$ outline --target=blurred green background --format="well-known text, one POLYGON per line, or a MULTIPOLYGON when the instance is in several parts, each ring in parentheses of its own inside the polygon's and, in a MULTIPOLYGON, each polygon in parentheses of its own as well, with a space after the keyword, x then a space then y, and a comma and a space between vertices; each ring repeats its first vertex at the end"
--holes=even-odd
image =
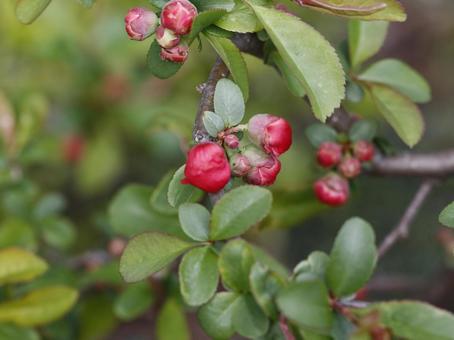
MULTIPOLYGON (((19 216, 36 205, 36 197, 53 196, 62 206, 63 234, 54 238, 59 250, 45 250, 46 255, 58 267, 69 257, 92 249, 106 249, 113 236, 107 217, 107 208, 114 194, 127 183, 156 184, 164 174, 184 163, 184 151, 188 145, 199 98, 196 86, 205 80, 215 56, 207 42, 202 41, 203 48, 200 53, 194 43, 189 61, 176 76, 168 80, 154 79, 146 68, 145 59, 149 43, 128 40, 124 28, 123 18, 129 7, 147 5, 146 1, 100 0, 89 10, 75 0, 54 1, 40 18, 30 26, 19 25, 14 15, 14 0, 2 0, 0 6, 0 90, 11 104, 22 133, 15 137, 25 145, 19 160, 12 161, 3 153, 0 160, 0 183, 16 182, 0 193, 1 205, 0 226, 11 223, 11 216, 19 216)), ((433 86, 433 101, 422 107, 426 123, 426 135, 413 152, 436 150, 453 147, 454 83, 454 3, 450 0, 403 0, 410 18, 403 24, 392 24, 385 46, 376 58, 391 57, 400 58, 420 71, 433 86)), ((337 230, 348 217, 358 215, 373 223, 379 241, 398 221, 418 186, 419 179, 363 177, 356 182, 354 196, 346 207, 326 210, 313 216, 313 206, 297 205, 290 213, 290 222, 280 229, 277 221, 272 227, 249 235, 290 267, 314 250, 329 250, 337 230)), ((437 215, 454 197, 454 180, 449 180, 436 189, 418 215, 410 239, 400 243, 382 260, 370 285, 370 299, 395 297, 424 299, 454 311, 454 299, 450 293, 454 287, 453 261, 444 247, 452 235, 440 232, 437 215)), ((304 129, 315 121, 304 101, 291 95, 275 71, 257 59, 247 56, 252 94, 247 105, 248 115, 264 112, 285 116, 294 126, 294 146, 283 158, 283 169, 273 191, 297 194, 311 187, 312 180, 321 174, 314 163, 314 152, 304 136, 304 129)), ((317 28, 337 47, 346 37, 346 20, 291 7, 317 28)), ((398 151, 408 151, 387 125, 380 124, 380 135, 389 139, 398 151)), ((121 329, 113 331, 115 322, 106 320, 104 334, 122 334, 121 329)), ((79 308, 88 308, 89 301, 79 308)))

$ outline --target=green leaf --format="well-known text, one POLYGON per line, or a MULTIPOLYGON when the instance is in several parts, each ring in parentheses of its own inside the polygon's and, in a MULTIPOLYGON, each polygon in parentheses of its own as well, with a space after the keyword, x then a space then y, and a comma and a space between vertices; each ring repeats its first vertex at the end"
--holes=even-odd
POLYGON ((180 228, 177 216, 171 216, 160 214, 150 208, 150 198, 153 192, 151 188, 143 185, 128 185, 122 189, 115 196, 109 207, 109 219, 113 229, 116 234, 130 237, 139 233, 147 231, 160 231, 179 236, 185 236, 180 228))
POLYGON ((374 304, 366 311, 378 311, 380 316, 380 321, 387 327, 391 329, 394 336, 398 338, 417 340, 445 340, 452 339, 454 332, 454 315, 448 312, 429 305, 424 303, 408 301, 397 301, 374 304))
POLYGON ((351 126, 351 127, 349 131, 349 137, 350 141, 355 142, 361 140, 366 140, 370 141, 376 136, 377 130, 377 126, 375 122, 368 120, 362 119, 357 121, 351 126))
POLYGON ((151 5, 159 9, 162 9, 164 5, 169 1, 167 0, 150 0, 148 1, 152 4, 151 5))
POLYGON ((233 43, 230 39, 213 34, 207 31, 205 35, 212 46, 224 62, 228 68, 234 80, 241 90, 243 97, 244 102, 247 102, 249 95, 249 86, 248 73, 247 66, 242 55, 240 51, 233 43))
POLYGON ((251 295, 247 294, 238 297, 235 303, 232 319, 234 329, 242 336, 255 339, 263 335, 267 332, 269 325, 269 320, 254 300, 251 295))
POLYGON ((431 100, 431 90, 429 85, 425 79, 416 71, 412 68, 399 60, 393 59, 384 59, 372 65, 358 76, 359 80, 387 85, 408 97, 413 101, 417 103, 425 103, 431 100))
POLYGON ((0 339, 9 340, 39 340, 40 338, 39 334, 33 329, 20 327, 12 324, 0 324, 0 339))
POLYGON ((41 220, 48 217, 59 213, 65 208, 66 204, 65 199, 63 195, 58 193, 49 193, 40 198, 40 200, 36 204, 33 210, 33 215, 35 219, 41 220))
POLYGON ((203 191, 191 185, 187 184, 182 184, 181 181, 184 177, 185 164, 176 171, 170 183, 169 184, 167 196, 169 204, 173 207, 178 208, 181 204, 189 202, 196 202, 201 199, 204 194, 203 191))
POLYGON ((43 237, 46 243, 51 246, 61 250, 65 250, 72 246, 76 239, 76 231, 74 226, 69 220, 59 217, 50 217, 41 222, 41 228, 43 237))
POLYGON ((219 259, 218 264, 222 279, 223 285, 228 288, 237 292, 249 292, 249 276, 251 268, 254 263, 254 258, 250 247, 244 240, 236 239, 227 243, 222 249, 219 259))
POLYGON ((23 24, 30 24, 34 22, 42 13, 47 7, 50 4, 51 0, 18 0, 16 6, 16 16, 19 21, 23 24))
POLYGON ((444 225, 448 227, 454 228, 454 202, 453 202, 450 204, 440 213, 439 218, 439 222, 444 225))
POLYGON ((184 255, 179 267, 180 291, 186 303, 191 306, 198 306, 208 302, 215 293, 218 285, 219 275, 217 264, 218 260, 218 256, 214 252, 211 247, 207 246, 194 249, 184 255))
POLYGON ((161 59, 160 54, 161 48, 155 39, 151 44, 150 48, 147 55, 147 63, 148 67, 153 75, 161 79, 166 79, 172 76, 177 73, 183 64, 184 63, 176 63, 161 59))
POLYGON ((226 128, 225 123, 222 117, 213 112, 209 111, 205 111, 203 115, 203 120, 204 126, 208 133, 213 137, 217 137, 219 132, 223 131, 226 128))
POLYGON ((424 122, 422 114, 417 106, 410 100, 406 97, 388 87, 376 84, 370 84, 370 88, 371 94, 376 105, 382 115, 393 128, 399 136, 408 146, 412 147, 420 141, 424 131, 424 122))
POLYGON ((275 65, 276 65, 280 72, 286 83, 288 88, 293 95, 297 97, 303 97, 307 94, 304 88, 289 66, 286 64, 280 55, 277 51, 274 51, 269 54, 269 61, 275 65))
MULTIPOLYGON (((242 33, 253 32, 257 32, 263 29, 263 27, 260 22, 255 15, 252 9, 242 2, 238 1, 235 6, 233 10, 228 13, 215 23, 216 25, 221 28, 229 31, 242 33)), ((262 5, 264 1, 260 1, 262 5)))
POLYGON ((270 255, 262 249, 254 245, 249 245, 253 253, 255 260, 263 265, 267 267, 276 274, 283 280, 287 279, 289 272, 287 268, 279 262, 272 256, 270 255))
POLYGON ((344 86, 345 82, 343 69, 335 50, 320 33, 296 17, 277 10, 254 5, 249 1, 257 16, 263 24, 272 41, 285 62, 299 80, 306 90, 316 117, 321 121, 325 121, 339 105, 345 94, 344 86))
POLYGON ((396 21, 401 22, 406 20, 406 15, 402 6, 397 0, 344 0, 340 1, 336 0, 316 0, 318 1, 306 0, 307 5, 314 9, 325 13, 363 20, 375 20, 396 21))
POLYGON ((35 290, 22 297, 12 301, 5 302, 0 304, 0 322, 12 322, 21 326, 35 326, 49 323, 59 318, 69 311, 75 303, 78 297, 77 291, 71 288, 64 286, 50 286, 35 290))
POLYGON ((122 320, 127 321, 132 320, 138 317, 146 312, 150 308, 152 304, 154 299, 152 290, 149 282, 140 282, 134 284, 128 285, 122 293, 116 297, 114 304, 114 312, 117 317, 122 320))
POLYGON ((198 241, 207 241, 209 238, 209 228, 210 214, 208 210, 203 206, 199 204, 191 203, 185 203, 180 206, 178 211, 180 223, 183 230, 191 239, 198 241))
POLYGON ((0 226, 0 249, 13 246, 24 248, 28 250, 36 250, 37 246, 37 241, 34 230, 30 224, 25 221, 21 219, 15 218, 10 217, 3 220, 0 226))
POLYGON ((196 38, 198 34, 202 32, 204 29, 213 24, 226 14, 228 12, 224 9, 212 9, 201 12, 197 15, 194 21, 189 35, 188 40, 191 41, 196 38))
POLYGON ((299 326, 307 329, 325 334, 329 334, 333 321, 333 313, 330 306, 328 292, 325 285, 319 279, 312 279, 301 282, 293 283, 282 289, 277 298, 277 303, 280 310, 290 321, 294 322, 299 326))
POLYGON ((234 312, 235 303, 238 297, 237 294, 230 292, 217 293, 210 301, 199 309, 198 314, 198 318, 201 326, 208 335, 215 339, 228 339, 232 337, 235 332, 233 325, 232 317, 234 312))
POLYGON ((211 239, 216 240, 228 239, 242 234, 246 231, 253 225, 259 222, 269 213, 272 202, 272 196, 269 190, 256 186, 246 185, 232 190, 226 194, 217 202, 212 211, 211 230, 211 239))
POLYGON ((324 142, 330 141, 331 142, 336 142, 338 136, 337 131, 330 127, 324 124, 313 124, 307 128, 305 132, 308 139, 312 146, 317 148, 324 142))
POLYGON ((327 279, 329 287, 337 297, 347 296, 355 292, 362 287, 368 280, 372 274, 377 260, 377 252, 375 244, 375 236, 371 225, 362 219, 356 217, 350 219, 343 225, 336 238, 330 256, 331 260, 327 269, 327 279))
POLYGON ((359 20, 350 20, 348 28, 349 50, 350 58, 350 62, 353 67, 359 66, 365 61, 376 54, 382 46, 385 40, 387 33, 389 24, 385 22, 367 22, 359 20))
POLYGON ((226 78, 219 80, 216 86, 214 97, 214 105, 215 113, 221 116, 227 126, 234 126, 239 124, 244 117, 245 109, 244 99, 240 88, 232 81, 226 78))
POLYGON ((168 199, 167 195, 168 193, 169 185, 173 177, 173 172, 168 172, 160 181, 156 188, 151 195, 151 201, 150 199, 151 206, 156 212, 167 215, 173 215, 177 214, 177 209, 176 209, 170 205, 168 199))
POLYGON ((120 272, 126 282, 136 282, 141 280, 162 269, 174 260, 184 252, 195 245, 187 242, 173 236, 155 232, 147 232, 139 235, 130 240, 121 257, 120 264, 120 272))
POLYGON ((277 294, 284 284, 283 280, 263 265, 257 262, 252 268, 249 277, 251 291, 256 301, 267 316, 273 319, 277 319, 278 315, 278 311, 274 301, 277 294))
POLYGON ((181 305, 174 299, 168 299, 162 308, 157 318, 156 331, 158 340, 190 340, 190 333, 184 312, 181 305))
POLYGON ((0 250, 0 284, 26 282, 30 281, 44 273, 48 268, 47 262, 30 252, 17 248, 7 248, 0 250))
POLYGON ((317 278, 325 282, 326 269, 327 269, 330 260, 329 256, 325 253, 320 251, 315 251, 310 254, 306 260, 302 261, 295 267, 294 271, 295 281, 304 281, 309 278, 317 278))

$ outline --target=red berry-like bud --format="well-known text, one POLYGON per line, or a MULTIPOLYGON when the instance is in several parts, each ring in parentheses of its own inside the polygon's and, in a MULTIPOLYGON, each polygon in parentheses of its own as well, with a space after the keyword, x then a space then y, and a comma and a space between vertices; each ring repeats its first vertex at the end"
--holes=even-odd
POLYGON ((246 182, 251 184, 263 186, 267 186, 272 185, 275 181, 281 169, 281 164, 277 157, 272 154, 267 154, 261 150, 253 146, 246 149, 243 153, 244 156, 247 157, 251 165, 251 168, 247 174, 245 178, 246 182))
POLYGON ((339 206, 345 204, 349 197, 350 192, 348 182, 343 178, 336 174, 330 174, 318 180, 314 184, 314 191, 317 197, 321 202, 331 206, 339 206))
POLYGON ((172 31, 163 27, 164 26, 159 26, 156 31, 156 40, 160 46, 166 49, 169 49, 178 45, 180 41, 180 37, 178 36, 172 31))
POLYGON ((374 157, 375 151, 374 145, 370 142, 363 140, 361 140, 356 142, 353 146, 353 150, 355 157, 357 157, 360 161, 365 162, 371 161, 374 157))
POLYGON ((232 134, 231 134, 224 137, 224 142, 226 146, 232 149, 234 149, 238 148, 239 144, 239 139, 236 135, 232 134))
POLYGON ((292 130, 290 124, 285 119, 267 114, 258 114, 251 118, 248 124, 248 133, 252 141, 256 144, 261 146, 267 153, 271 153, 276 156, 281 155, 289 149, 292 143, 292 130))
POLYGON ((185 168, 185 177, 182 181, 183 184, 190 184, 199 188, 207 192, 214 193, 219 191, 229 182, 231 175, 230 166, 223 148, 216 143, 206 142, 194 146, 189 152, 185 168))
POLYGON ((340 162, 342 155, 342 146, 336 143, 332 142, 323 142, 319 147, 317 154, 317 162, 322 166, 328 168, 336 165, 340 162))
POLYGON ((126 31, 131 40, 136 40, 141 41, 153 34, 158 24, 158 19, 157 15, 153 12, 143 8, 137 7, 129 10, 127 15, 125 17, 125 25, 126 31))
POLYGON ((342 175, 347 178, 353 178, 358 176, 361 172, 361 165, 360 161, 356 158, 348 156, 341 161, 341 162, 339 166, 339 170, 342 175))
POLYGON ((172 48, 168 49, 166 49, 162 48, 160 54, 161 59, 164 60, 173 62, 178 63, 183 63, 187 60, 189 53, 189 47, 186 45, 178 45, 172 48))
POLYGON ((198 13, 196 8, 190 1, 186 0, 172 0, 165 5, 162 10, 161 15, 161 24, 166 28, 171 30, 179 35, 184 35, 189 33, 191 29, 194 20, 198 13))
POLYGON ((67 162, 73 163, 77 163, 81 158, 85 147, 85 143, 83 138, 82 137, 77 135, 73 135, 66 138, 64 142, 64 157, 67 162))
POLYGON ((235 154, 231 159, 230 161, 232 173, 236 176, 239 177, 246 175, 251 168, 251 165, 249 159, 243 155, 239 154, 235 154))

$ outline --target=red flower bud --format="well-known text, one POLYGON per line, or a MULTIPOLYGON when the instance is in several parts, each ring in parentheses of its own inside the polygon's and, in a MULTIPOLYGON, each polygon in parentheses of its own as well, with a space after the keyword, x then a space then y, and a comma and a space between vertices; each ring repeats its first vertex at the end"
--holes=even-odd
POLYGON ((168 49, 166 49, 162 48, 161 51, 160 56, 162 60, 170 61, 172 62, 179 63, 183 63, 187 60, 189 53, 189 47, 186 45, 178 45, 172 48, 168 49))
POLYGON ((85 143, 83 137, 77 135, 73 135, 66 138, 64 142, 64 157, 67 162, 72 163, 76 163, 82 158, 85 147, 85 143))
POLYGON ((224 142, 226 146, 232 149, 234 149, 238 148, 239 144, 239 139, 236 135, 232 134, 231 134, 224 137, 224 142))
POLYGON ((317 160, 320 165, 328 168, 336 165, 340 162, 342 155, 342 146, 336 143, 332 142, 323 142, 319 147, 317 154, 317 160))
POLYGON ((243 155, 248 158, 251 165, 251 168, 247 174, 245 178, 246 182, 251 184, 263 186, 267 186, 272 185, 275 181, 281 169, 281 164, 277 157, 272 154, 266 154, 261 150, 255 147, 251 146, 244 151, 243 155))
POLYGON ((185 170, 185 177, 182 181, 183 184, 190 184, 199 188, 207 192, 214 193, 219 191, 229 182, 231 175, 230 167, 223 148, 216 143, 206 142, 194 146, 189 152, 185 170))
POLYGON ((365 162, 371 161, 374 157, 375 151, 374 145, 370 142, 363 140, 361 140, 356 142, 353 146, 353 150, 355 157, 357 157, 360 161, 365 162))
POLYGON ((321 202, 331 206, 339 206, 344 204, 348 200, 350 192, 348 182, 343 178, 336 174, 330 174, 316 181, 313 188, 316 196, 321 202))
POLYGON ((248 124, 248 132, 252 141, 258 145, 262 146, 267 153, 271 153, 276 156, 278 156, 287 151, 290 147, 292 143, 292 129, 288 122, 282 118, 267 114, 257 114, 251 118, 248 124))
POLYGON ((166 49, 169 49, 178 45, 180 41, 180 37, 178 36, 172 31, 163 27, 164 26, 159 26, 156 31, 156 40, 160 46, 166 49))
POLYGON ((360 161, 356 158, 348 156, 342 160, 342 161, 339 166, 339 170, 342 175, 347 178, 353 178, 358 176, 361 172, 361 165, 360 161))
POLYGON ((129 10, 127 15, 125 17, 125 25, 126 31, 131 40, 136 40, 141 41, 153 34, 158 24, 158 19, 157 15, 153 12, 140 7, 136 7, 129 10))
POLYGON ((231 159, 230 161, 232 172, 235 176, 240 177, 246 175, 251 168, 251 165, 249 159, 243 155, 239 154, 235 154, 231 159))
POLYGON ((164 27, 173 31, 179 35, 184 35, 189 33, 191 29, 194 20, 198 13, 196 8, 190 1, 186 0, 172 0, 165 5, 162 10, 161 15, 161 23, 164 27))

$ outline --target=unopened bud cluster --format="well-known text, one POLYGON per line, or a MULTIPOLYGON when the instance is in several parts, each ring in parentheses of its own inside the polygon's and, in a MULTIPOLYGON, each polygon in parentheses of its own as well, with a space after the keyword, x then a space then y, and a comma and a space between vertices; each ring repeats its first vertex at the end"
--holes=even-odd
POLYGON ((134 8, 129 11, 125 18, 126 31, 131 39, 140 41, 145 39, 154 33, 157 42, 161 47, 160 59, 177 63, 182 63, 186 61, 189 53, 188 43, 184 41, 184 36, 190 33, 194 21, 198 13, 196 8, 189 0, 172 0, 165 4, 161 11, 160 20, 154 12, 141 8, 134 8))
POLYGON ((215 141, 202 143, 193 147, 189 152, 185 170, 185 178, 181 183, 191 184, 207 192, 214 193, 222 190, 232 177, 242 177, 247 183, 262 186, 267 186, 274 183, 282 167, 278 157, 290 148, 292 141, 292 131, 288 122, 282 118, 267 114, 259 114, 252 117, 247 125, 239 125, 221 132, 215 141))

